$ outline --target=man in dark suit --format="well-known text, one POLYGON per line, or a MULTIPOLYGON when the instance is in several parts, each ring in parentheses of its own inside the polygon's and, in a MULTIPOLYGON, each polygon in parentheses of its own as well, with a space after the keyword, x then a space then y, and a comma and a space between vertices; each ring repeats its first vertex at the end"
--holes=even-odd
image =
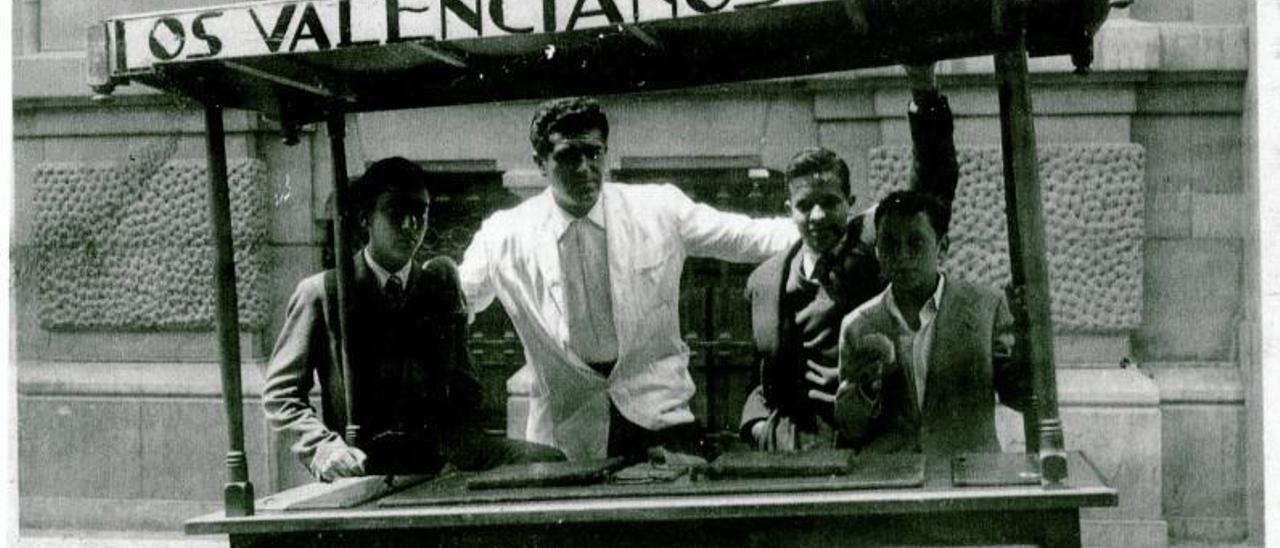
POLYGON ((360 375, 356 394, 362 438, 358 447, 347 446, 341 435, 347 424, 343 371, 337 358, 341 354, 335 272, 316 273, 300 282, 290 301, 285 322, 264 373, 263 405, 271 427, 297 435, 291 449, 318 480, 329 481, 335 478, 367 474, 435 472, 446 461, 464 469, 488 468, 501 463, 563 459, 557 449, 487 436, 480 427, 481 388, 472 373, 466 341, 467 312, 454 261, 440 256, 420 266, 412 260, 425 235, 429 202, 427 174, 407 159, 396 157, 375 162, 352 187, 360 227, 369 242, 355 258, 349 346, 352 370, 360 375), (318 376, 322 411, 318 417, 307 396, 318 376))
MULTIPOLYGON (((837 381, 837 345, 841 318, 886 287, 874 255, 874 229, 871 220, 875 207, 855 216, 847 165, 832 151, 818 147, 798 152, 787 167, 788 208, 802 235, 800 243, 762 263, 748 278, 746 294, 752 305, 752 324, 759 366, 759 383, 749 395, 742 412, 740 431, 743 439, 761 449, 782 451, 844 445, 831 426, 837 381)), ((928 192, 949 205, 954 196, 958 177, 951 112, 945 96, 939 94, 932 65, 906 67, 912 93, 909 116, 914 152, 912 187, 928 192)))
POLYGON ((865 453, 920 452, 934 456, 974 452, 1001 452, 993 419, 997 394, 1001 403, 1020 411, 1025 410, 1032 395, 1031 372, 1025 363, 1013 359, 1013 320, 1003 294, 974 285, 938 270, 948 246, 947 229, 951 212, 930 195, 902 190, 885 197, 876 211, 876 254, 890 284, 888 288, 844 318, 840 338, 840 384, 835 405, 836 424, 840 432, 865 453))

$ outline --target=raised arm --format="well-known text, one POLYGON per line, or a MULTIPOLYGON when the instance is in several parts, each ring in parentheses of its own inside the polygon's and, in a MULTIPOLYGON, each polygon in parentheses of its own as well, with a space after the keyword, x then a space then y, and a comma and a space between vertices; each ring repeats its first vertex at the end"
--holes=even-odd
POLYGON ((954 129, 953 116, 946 97, 942 95, 938 87, 933 64, 905 66, 912 94, 912 101, 908 109, 908 115, 913 146, 913 165, 910 183, 912 189, 932 194, 950 208, 955 196, 959 173, 954 140, 954 129))
POLYGON ((1015 359, 1014 344, 1015 344, 1014 323, 1006 299, 1000 295, 994 312, 995 316, 992 333, 992 355, 993 381, 998 396, 1001 403, 1020 412, 1025 411, 1033 395, 1032 374, 1028 363, 1015 359))

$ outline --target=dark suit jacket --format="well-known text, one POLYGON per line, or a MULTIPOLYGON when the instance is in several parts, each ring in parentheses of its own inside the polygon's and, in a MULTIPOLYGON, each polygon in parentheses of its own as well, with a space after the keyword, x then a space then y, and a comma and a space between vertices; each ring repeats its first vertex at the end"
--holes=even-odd
MULTIPOLYGON (((897 348, 897 366, 885 376, 878 400, 869 400, 853 391, 842 393, 836 405, 837 422, 843 434, 863 451, 876 453, 907 452, 947 455, 969 452, 1000 452, 994 420, 997 393, 1002 403, 1022 412, 1032 394, 1030 368, 1012 359, 1014 323, 1002 294, 948 276, 935 322, 926 375, 924 407, 918 406, 915 386, 907 372, 911 358, 897 348)), ((866 334, 880 333, 897 342, 902 329, 885 302, 887 290, 845 317, 841 331, 841 364, 857 358, 851 347, 866 334)))
MULTIPOLYGON (((455 264, 448 258, 435 258, 422 267, 415 264, 411 267, 403 305, 394 308, 386 300, 375 275, 360 252, 354 260, 351 349, 353 370, 358 378, 356 400, 362 434, 361 445, 369 455, 372 469, 391 456, 376 455, 381 434, 394 431, 437 440, 478 423, 482 389, 471 372, 470 356, 466 346, 466 313, 455 264)), ((298 436, 291 449, 309 469, 317 451, 340 443, 348 420, 343 373, 336 357, 340 355, 335 277, 331 270, 300 281, 290 301, 286 319, 264 374, 263 404, 270 426, 298 436), (321 395, 321 412, 317 415, 307 396, 318 379, 321 395)), ((423 450, 434 455, 439 447, 428 447, 423 450)))
MULTIPOLYGON (((798 243, 789 250, 767 260, 754 270, 747 281, 746 296, 751 303, 753 334, 758 365, 756 383, 743 408, 740 424, 743 437, 749 439, 748 427, 756 421, 766 419, 776 411, 802 425, 817 421, 807 395, 810 386, 804 379, 806 367, 795 355, 796 342, 792 318, 782 310, 782 298, 791 264, 802 244, 798 243)), ((912 188, 932 194, 949 206, 954 199, 959 174, 953 137, 953 117, 944 95, 909 115, 913 149, 913 169, 910 183, 912 188)), ((838 305, 834 311, 833 328, 839 325, 840 318, 879 293, 886 285, 874 255, 873 208, 851 220, 843 243, 830 254, 836 257, 824 286, 838 305)))

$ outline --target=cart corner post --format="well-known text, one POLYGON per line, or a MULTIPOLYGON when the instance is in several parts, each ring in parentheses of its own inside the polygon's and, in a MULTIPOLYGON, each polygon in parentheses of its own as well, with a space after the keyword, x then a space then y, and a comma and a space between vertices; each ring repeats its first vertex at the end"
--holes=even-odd
POLYGON ((996 0, 1002 3, 1003 32, 1008 39, 1007 45, 994 55, 999 100, 1005 200, 1009 233, 1012 277, 1015 293, 1021 296, 1013 304, 1018 327, 1018 357, 1026 359, 1032 372, 1034 395, 1027 420, 1028 448, 1038 453, 1043 484, 1059 486, 1068 474, 1062 423, 1059 416, 1049 282, 1035 132, 1029 82, 1025 29, 1026 0, 996 0))
POLYGON ((352 364, 353 351, 351 315, 354 273, 350 208, 351 202, 345 144, 345 112, 335 108, 326 114, 326 124, 330 145, 333 179, 335 269, 337 278, 337 296, 339 312, 339 332, 341 336, 341 362, 345 404, 347 413, 344 440, 348 446, 357 447, 360 441, 360 429, 357 408, 358 381, 355 377, 352 364))
POLYGON ((216 327, 219 345, 222 387, 226 413, 229 447, 226 457, 228 480, 224 487, 225 513, 229 516, 248 516, 254 514, 254 491, 248 475, 248 465, 244 447, 243 415, 238 308, 224 129, 222 106, 210 101, 204 104, 209 182, 208 192, 213 263, 213 283, 215 291, 216 327))

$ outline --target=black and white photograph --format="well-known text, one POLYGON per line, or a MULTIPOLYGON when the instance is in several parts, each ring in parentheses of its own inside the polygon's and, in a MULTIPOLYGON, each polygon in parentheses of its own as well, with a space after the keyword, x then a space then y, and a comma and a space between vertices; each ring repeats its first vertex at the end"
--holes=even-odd
POLYGON ((8 113, 0 120, 7 184, 0 184, 8 363, 1 376, 5 505, 2 545, 29 548, 944 546, 1153 547, 1263 546, 1279 540, 1280 496, 1266 484, 1280 469, 1276 406, 1280 387, 1280 189, 1280 65, 1280 3, 1231 0, 15 0, 8 11, 8 113))

